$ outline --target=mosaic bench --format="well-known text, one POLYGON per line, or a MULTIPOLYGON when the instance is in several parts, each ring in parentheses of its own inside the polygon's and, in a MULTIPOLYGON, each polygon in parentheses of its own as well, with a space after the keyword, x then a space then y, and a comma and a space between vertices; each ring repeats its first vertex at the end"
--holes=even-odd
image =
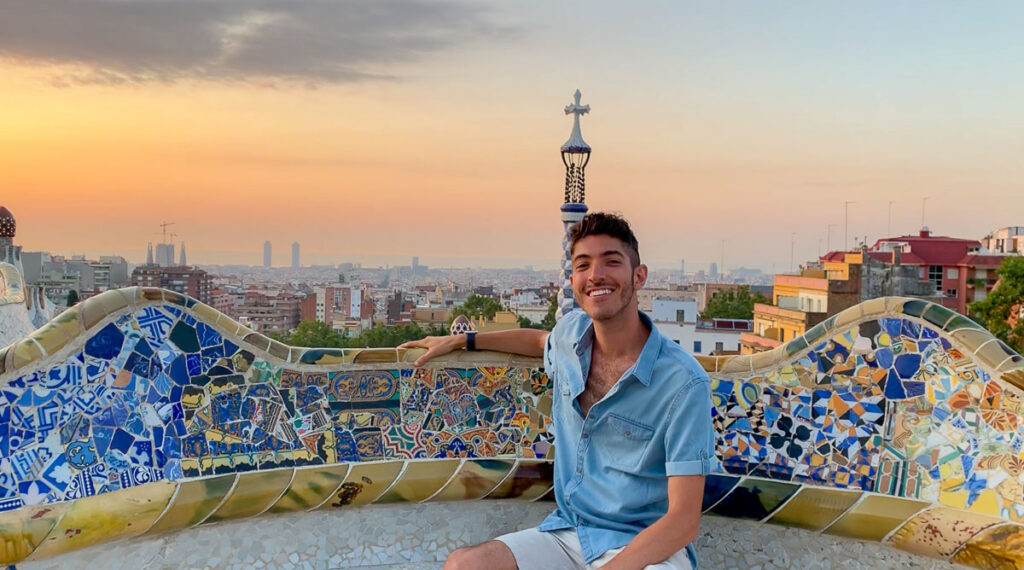
MULTIPOLYGON (((420 351, 292 348, 257 334, 194 299, 160 289, 128 288, 91 297, 0 354, 0 563, 40 560, 103 543, 226 527, 211 524, 243 518, 296 521, 338 512, 362 513, 405 505, 470 512, 470 502, 444 507, 445 501, 512 499, 493 503, 493 510, 551 498, 550 382, 534 360, 490 353, 462 353, 417 369, 410 365, 420 351)), ((980 567, 1015 567, 1024 564, 1024 424, 1024 359, 966 317, 918 299, 875 299, 842 312, 774 351, 748 356, 700 358, 712 379, 719 470, 707 479, 704 511, 722 518, 796 528, 819 537, 878 542, 917 554, 980 567)))

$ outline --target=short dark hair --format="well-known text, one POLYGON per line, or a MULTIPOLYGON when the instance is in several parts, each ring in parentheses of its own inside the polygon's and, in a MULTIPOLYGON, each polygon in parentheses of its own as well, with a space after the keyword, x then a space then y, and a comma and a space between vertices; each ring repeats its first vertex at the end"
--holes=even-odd
POLYGON ((570 251, 574 250, 577 242, 585 237, 593 235, 606 235, 620 240, 625 244, 631 263, 634 268, 640 265, 638 242, 627 221, 620 214, 601 212, 593 212, 585 215, 570 231, 571 246, 570 251))

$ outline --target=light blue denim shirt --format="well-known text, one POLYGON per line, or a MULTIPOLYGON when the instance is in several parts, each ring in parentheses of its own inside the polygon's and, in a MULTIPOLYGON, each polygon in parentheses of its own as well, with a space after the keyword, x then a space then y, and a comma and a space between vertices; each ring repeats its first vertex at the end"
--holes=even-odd
MULTIPOLYGON (((602 400, 593 405, 585 419, 576 399, 583 391, 589 371, 593 339, 592 320, 579 309, 564 316, 549 335, 544 354, 545 371, 554 380, 552 421, 555 438, 554 483, 557 508, 538 528, 542 531, 576 528, 587 564, 608 550, 625 546, 633 537, 668 512, 667 476, 708 474, 711 468, 715 441, 711 413, 710 383, 707 374, 692 356, 657 331, 647 315, 639 313, 651 332, 635 365, 628 369, 602 400)), ((697 562, 692 544, 686 547, 694 568, 697 562)))

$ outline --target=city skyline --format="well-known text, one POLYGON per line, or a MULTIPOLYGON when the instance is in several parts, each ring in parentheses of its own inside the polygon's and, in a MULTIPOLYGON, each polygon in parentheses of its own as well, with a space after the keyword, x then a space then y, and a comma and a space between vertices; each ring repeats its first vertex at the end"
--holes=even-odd
POLYGON ((790 266, 791 242, 798 263, 822 252, 830 224, 832 249, 867 235, 869 243, 886 236, 892 200, 892 234, 916 234, 923 219, 935 234, 977 239, 999 227, 1021 224, 1019 195, 1024 144, 1019 134, 1024 83, 1014 71, 1024 52, 1016 33, 1024 19, 1024 7, 1013 3, 868 5, 828 3, 710 5, 573 3, 553 7, 535 1, 512 7, 442 2, 429 7, 401 0, 367 12, 304 2, 271 10, 249 2, 229 2, 214 10, 153 0, 147 3, 76 2, 73 33, 41 11, 13 5, 0 9, 0 106, 0 188, 19 223, 18 241, 28 250, 87 255, 116 254, 139 262, 166 218, 188 239, 190 263, 259 265, 258 242, 303 243, 302 262, 407 265, 414 250, 425 266, 558 267, 561 226, 557 214, 564 172, 557 152, 572 124, 561 112, 577 87, 594 110, 584 118, 583 133, 595 151, 587 172, 590 211, 619 210, 635 223, 644 261, 654 267, 677 267, 681 257, 694 272, 718 261, 720 272, 741 266, 781 271, 790 266), (183 32, 167 45, 132 43, 151 36, 183 32), (288 34, 296 30, 329 47, 322 53, 288 34), (107 36, 107 22, 146 33, 107 36), (851 201, 848 233, 844 225, 844 201, 851 201))

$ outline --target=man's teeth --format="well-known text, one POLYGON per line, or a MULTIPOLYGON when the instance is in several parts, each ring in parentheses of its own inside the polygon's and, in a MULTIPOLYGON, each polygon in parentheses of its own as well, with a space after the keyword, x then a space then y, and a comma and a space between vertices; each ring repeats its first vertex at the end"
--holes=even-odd
POLYGON ((594 297, 606 295, 611 293, 611 289, 597 289, 599 290, 595 290, 591 291, 589 295, 592 297, 594 297))

